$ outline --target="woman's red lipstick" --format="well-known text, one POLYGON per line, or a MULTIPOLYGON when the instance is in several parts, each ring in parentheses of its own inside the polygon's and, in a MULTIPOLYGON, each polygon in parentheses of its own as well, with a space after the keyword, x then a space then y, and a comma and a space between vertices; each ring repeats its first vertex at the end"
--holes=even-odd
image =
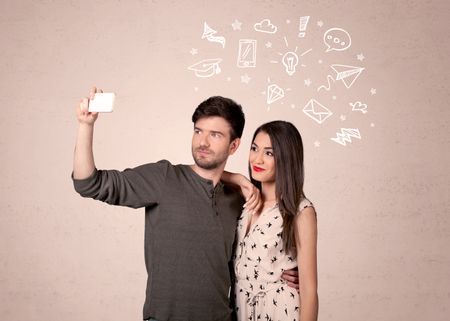
POLYGON ((257 172, 261 172, 265 170, 265 169, 259 167, 254 165, 253 168, 254 171, 257 172))

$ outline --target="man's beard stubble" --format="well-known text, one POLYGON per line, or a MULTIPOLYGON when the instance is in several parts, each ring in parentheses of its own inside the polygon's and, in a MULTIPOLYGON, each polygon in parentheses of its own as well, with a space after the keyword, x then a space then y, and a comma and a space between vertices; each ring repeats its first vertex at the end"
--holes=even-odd
POLYGON ((195 148, 197 149, 192 148, 192 154, 195 164, 199 167, 206 170, 210 170, 215 169, 222 165, 227 160, 228 156, 227 154, 217 156, 216 155, 216 154, 211 151, 207 149, 199 148, 195 148), (196 156, 196 152, 200 150, 205 150, 209 152, 211 157, 212 156, 216 156, 217 157, 214 157, 210 160, 209 161, 196 156))

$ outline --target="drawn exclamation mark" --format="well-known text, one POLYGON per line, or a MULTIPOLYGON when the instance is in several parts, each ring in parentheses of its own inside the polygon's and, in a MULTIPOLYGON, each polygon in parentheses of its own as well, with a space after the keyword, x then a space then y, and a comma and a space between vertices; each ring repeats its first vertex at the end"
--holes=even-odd
POLYGON ((298 35, 301 38, 305 37, 306 33, 305 31, 306 31, 307 26, 310 16, 302 16, 301 18, 300 16, 299 31, 300 31, 298 35))

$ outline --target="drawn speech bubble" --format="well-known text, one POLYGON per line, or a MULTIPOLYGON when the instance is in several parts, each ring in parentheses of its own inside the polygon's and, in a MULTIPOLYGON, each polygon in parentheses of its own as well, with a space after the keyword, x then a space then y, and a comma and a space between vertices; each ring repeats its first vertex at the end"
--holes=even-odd
POLYGON ((327 52, 335 50, 336 51, 343 51, 347 49, 351 46, 351 38, 349 34, 346 30, 339 28, 331 28, 325 32, 324 37, 323 39, 326 46, 328 47, 326 51, 327 52))

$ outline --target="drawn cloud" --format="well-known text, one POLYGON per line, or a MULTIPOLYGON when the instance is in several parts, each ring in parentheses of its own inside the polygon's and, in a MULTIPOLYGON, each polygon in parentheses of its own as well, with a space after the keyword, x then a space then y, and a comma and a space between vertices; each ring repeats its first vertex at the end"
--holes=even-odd
POLYGON ((273 34, 277 32, 277 27, 270 22, 270 19, 265 19, 260 22, 255 24, 254 27, 255 30, 259 32, 269 33, 273 34))

